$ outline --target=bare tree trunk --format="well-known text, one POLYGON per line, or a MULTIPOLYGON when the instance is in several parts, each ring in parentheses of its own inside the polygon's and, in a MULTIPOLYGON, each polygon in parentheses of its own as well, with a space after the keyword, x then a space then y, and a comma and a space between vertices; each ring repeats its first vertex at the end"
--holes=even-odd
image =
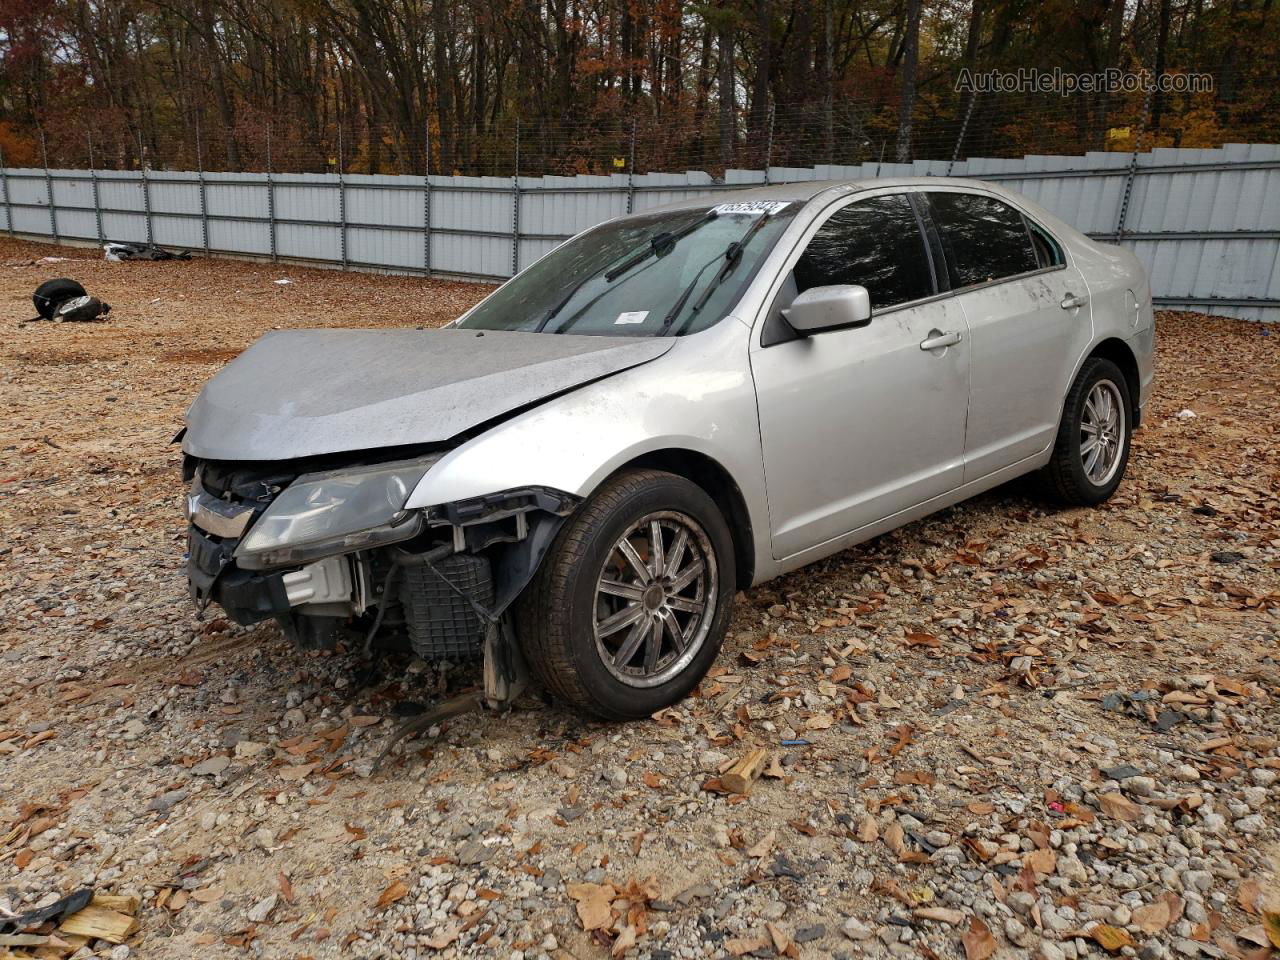
MULTIPOLYGON (((821 82, 822 94, 821 114, 822 132, 822 154, 824 162, 831 163, 834 155, 834 123, 833 116, 834 94, 834 65, 833 60, 834 34, 834 0, 824 0, 823 15, 823 37, 821 82)), ((974 0, 976 5, 980 0, 974 0)))
POLYGON ((921 0, 908 0, 906 18, 901 76, 900 98, 896 158, 899 163, 909 162, 912 158, 912 120, 916 93, 919 45, 919 31, 921 11, 921 0))
POLYGON ((754 145, 753 162, 762 163, 764 147, 766 141, 769 111, 769 90, 773 69, 772 0, 755 0, 755 25, 759 45, 752 88, 748 141, 749 145, 754 145))
MULTIPOLYGON (((734 108, 735 106, 734 47, 733 27, 727 18, 719 24, 718 38, 719 56, 718 73, 720 163, 726 169, 734 164, 735 140, 734 108)), ((727 17, 727 13, 722 9, 721 17, 727 17)))

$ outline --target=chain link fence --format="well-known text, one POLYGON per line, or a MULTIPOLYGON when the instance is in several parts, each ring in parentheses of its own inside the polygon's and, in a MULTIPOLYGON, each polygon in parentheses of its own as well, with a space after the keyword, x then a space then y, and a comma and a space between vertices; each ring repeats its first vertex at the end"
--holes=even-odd
MULTIPOLYGON (((370 124, 362 117, 331 117, 307 124, 284 116, 242 115, 232 127, 183 117, 144 135, 109 112, 43 125, 21 154, 3 158, 8 166, 114 170, 185 170, 235 172, 512 176, 705 171, 720 179, 726 170, 932 160, 955 161, 978 156, 1077 155, 1092 151, 1129 152, 1138 144, 1150 113, 1150 97, 1143 94, 949 93, 944 97, 920 96, 904 129, 894 101, 841 98, 825 104, 771 106, 768 110, 723 109, 709 98, 692 110, 668 116, 648 110, 631 115, 589 120, 476 119, 442 128, 435 122, 370 124)), ((1199 94, 1206 116, 1187 143, 1169 135, 1147 139, 1147 145, 1219 147, 1224 139, 1214 128, 1212 97, 1199 94)))

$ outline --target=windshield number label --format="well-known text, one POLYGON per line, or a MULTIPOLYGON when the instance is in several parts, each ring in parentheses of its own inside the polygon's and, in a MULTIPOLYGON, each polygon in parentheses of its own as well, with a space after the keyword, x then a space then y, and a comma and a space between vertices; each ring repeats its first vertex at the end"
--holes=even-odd
POLYGON ((637 311, 633 312, 626 312, 620 313, 615 321, 615 325, 638 324, 642 324, 647 318, 650 312, 646 311, 637 311))
POLYGON ((730 202, 718 205, 712 209, 718 215, 741 215, 776 214, 790 205, 790 201, 743 201, 741 202, 730 202))

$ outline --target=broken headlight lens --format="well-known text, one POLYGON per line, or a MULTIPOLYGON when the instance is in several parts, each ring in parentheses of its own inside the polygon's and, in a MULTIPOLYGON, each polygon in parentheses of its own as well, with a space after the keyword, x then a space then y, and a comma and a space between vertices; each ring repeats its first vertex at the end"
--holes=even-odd
POLYGON ((403 509, 414 487, 437 458, 302 476, 281 492, 251 528, 234 554, 240 566, 252 569, 296 563, 400 541, 415 536, 423 523, 420 513, 403 509))

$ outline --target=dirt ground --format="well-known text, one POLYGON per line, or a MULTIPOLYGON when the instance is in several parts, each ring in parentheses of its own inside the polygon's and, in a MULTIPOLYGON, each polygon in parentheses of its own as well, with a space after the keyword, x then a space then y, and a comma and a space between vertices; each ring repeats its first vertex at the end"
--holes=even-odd
POLYGON ((223 957, 532 957, 875 956, 918 957, 1264 957, 1280 937, 1274 882, 1280 855, 1280 330, 1188 313, 1158 316, 1158 384, 1119 494, 1099 510, 1047 510, 1017 483, 741 595, 720 664, 692 698, 648 722, 605 726, 528 695, 510 715, 459 717, 371 776, 368 763, 411 705, 474 680, 396 659, 372 676, 353 654, 317 655, 291 649, 272 625, 243 630, 215 616, 199 621, 185 594, 179 450, 171 441, 202 382, 267 329, 305 326, 439 326, 485 293, 484 286, 227 261, 105 264, 91 251, 0 240, 0 530, 0 920, 81 888, 140 896, 139 929, 121 945, 56 937, 0 956, 223 957), (38 282, 69 275, 115 307, 105 323, 26 323, 38 282), (755 746, 771 753, 770 769, 745 798, 717 790, 722 766, 755 746))

